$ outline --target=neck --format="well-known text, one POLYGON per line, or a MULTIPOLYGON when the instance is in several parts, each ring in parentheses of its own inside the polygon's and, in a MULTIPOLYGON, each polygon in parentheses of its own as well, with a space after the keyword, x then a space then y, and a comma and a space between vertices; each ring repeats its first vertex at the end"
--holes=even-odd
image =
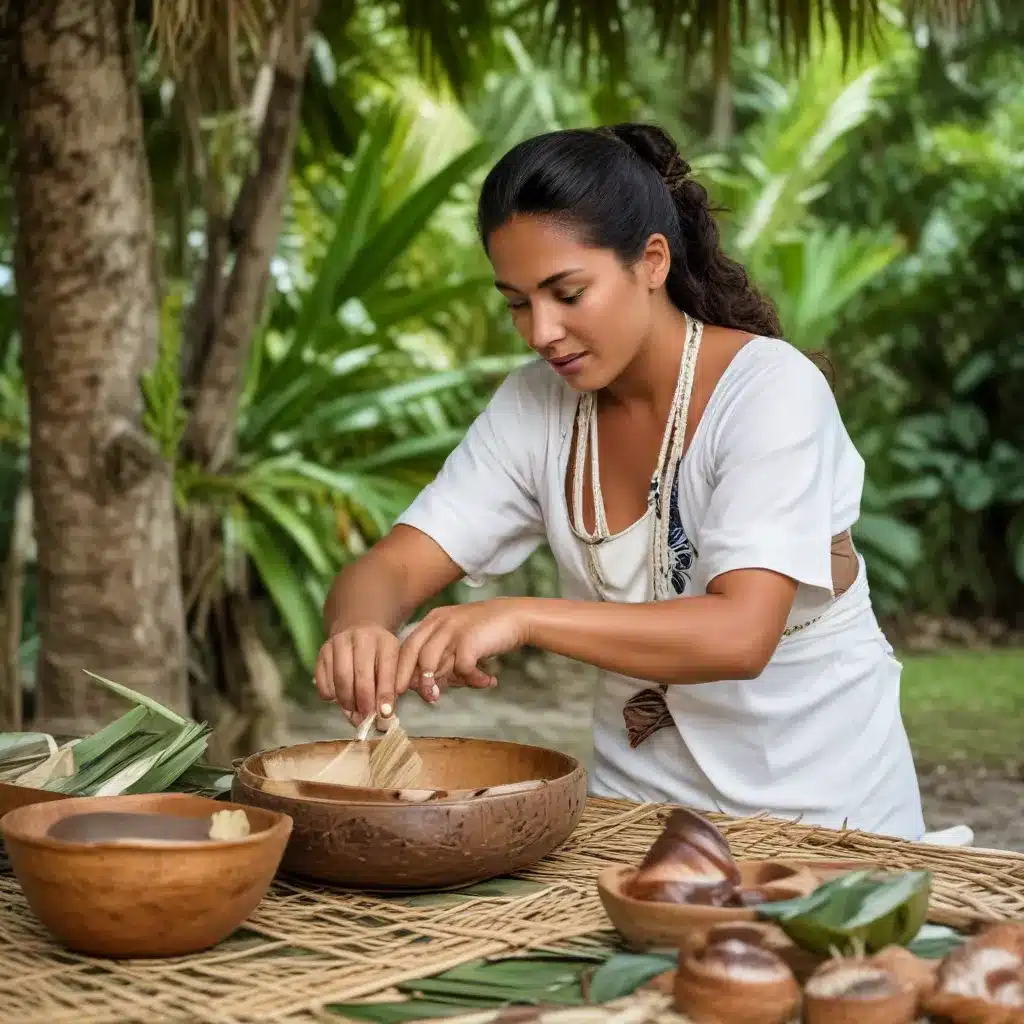
POLYGON ((667 418, 675 391, 687 332, 686 317, 673 306, 669 306, 664 315, 658 318, 654 326, 632 361, 620 375, 602 391, 613 404, 634 406, 639 405, 646 406, 659 418, 667 418))

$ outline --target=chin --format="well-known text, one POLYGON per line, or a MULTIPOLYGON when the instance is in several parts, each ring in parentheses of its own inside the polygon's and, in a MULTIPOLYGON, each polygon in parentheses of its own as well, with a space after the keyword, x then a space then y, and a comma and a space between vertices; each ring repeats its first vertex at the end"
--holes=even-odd
POLYGON ((587 393, 600 391, 608 386, 614 378, 599 367, 589 367, 577 374, 562 376, 564 383, 572 390, 578 393, 587 393))

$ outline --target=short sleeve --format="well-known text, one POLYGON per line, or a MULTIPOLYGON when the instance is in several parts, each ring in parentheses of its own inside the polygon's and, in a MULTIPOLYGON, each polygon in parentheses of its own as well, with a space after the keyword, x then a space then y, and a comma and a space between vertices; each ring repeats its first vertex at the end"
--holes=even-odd
POLYGON ((505 574, 519 567, 546 537, 536 484, 536 452, 541 452, 547 428, 545 408, 539 396, 531 392, 522 370, 513 372, 502 382, 481 414, 475 419, 461 442, 447 458, 441 470, 396 522, 413 527, 430 536, 472 580, 505 574))
POLYGON ((716 428, 711 455, 712 488, 704 521, 698 533, 699 556, 707 583, 721 574, 742 568, 764 568, 832 593, 831 543, 833 534, 837 470, 844 444, 850 445, 833 395, 822 372, 797 349, 779 341, 749 369, 716 428))

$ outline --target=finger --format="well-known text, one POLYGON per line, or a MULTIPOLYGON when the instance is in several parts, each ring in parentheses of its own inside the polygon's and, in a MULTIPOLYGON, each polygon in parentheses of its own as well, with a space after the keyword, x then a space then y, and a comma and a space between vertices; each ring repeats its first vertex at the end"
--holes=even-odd
POLYGON ((345 713, 350 716, 355 707, 354 698, 351 638, 348 634, 334 636, 331 645, 331 674, 335 696, 335 700, 345 713))
POLYGON ((376 705, 379 715, 386 719, 393 715, 397 699, 395 679, 399 653, 398 640, 391 635, 382 639, 377 648, 376 681, 376 705))
POLYGON ((417 660, 417 664, 421 671, 430 671, 436 676, 441 673, 446 661, 449 665, 454 663, 454 657, 448 657, 449 649, 452 645, 452 636, 448 626, 444 625, 436 629, 432 634, 421 646, 417 660))
POLYGON ((326 701, 333 701, 335 697, 332 662, 333 663, 330 640, 322 646, 318 655, 313 681, 321 698, 326 701))
POLYGON ((353 638, 353 658, 355 709, 359 720, 353 719, 354 724, 359 724, 376 709, 376 664, 377 644, 375 635, 357 631, 353 638))
POLYGON ((454 665, 454 670, 458 677, 463 681, 463 685, 475 688, 486 688, 492 685, 492 676, 481 669, 478 664, 478 659, 474 650, 471 646, 464 644, 457 650, 454 665))
POLYGON ((437 620, 429 621, 425 619, 414 628, 403 640, 400 648, 396 673, 396 695, 400 695, 408 689, 417 675, 419 654, 422 647, 438 627, 437 620))
POLYGON ((417 676, 416 687, 422 699, 429 703, 435 703, 444 691, 452 686, 462 685, 459 681, 453 677, 452 670, 454 663, 453 656, 446 654, 442 660, 437 670, 417 670, 417 676))
POLYGON ((443 683, 437 679, 434 672, 428 671, 419 674, 419 682, 416 689, 422 699, 428 703, 435 703, 441 696, 443 683))

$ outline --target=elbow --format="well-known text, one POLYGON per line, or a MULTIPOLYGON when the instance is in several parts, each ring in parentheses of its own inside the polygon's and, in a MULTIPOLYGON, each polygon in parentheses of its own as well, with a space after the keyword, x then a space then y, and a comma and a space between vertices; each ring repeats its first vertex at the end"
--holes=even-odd
POLYGON ((707 653, 704 671, 699 672, 699 677, 695 678, 693 661, 680 666, 666 682, 673 684, 726 681, 754 680, 760 677, 769 663, 775 647, 757 637, 752 637, 749 642, 738 642, 733 638, 724 641, 717 651, 707 653))
POLYGON ((764 656, 758 652, 739 657, 729 678, 736 680, 754 680, 760 677, 771 658, 764 656))
POLYGON ((733 645, 732 656, 732 674, 730 678, 740 680, 753 680, 759 678, 766 668, 772 657, 777 646, 777 640, 773 643, 766 638, 752 633, 746 642, 733 645))

